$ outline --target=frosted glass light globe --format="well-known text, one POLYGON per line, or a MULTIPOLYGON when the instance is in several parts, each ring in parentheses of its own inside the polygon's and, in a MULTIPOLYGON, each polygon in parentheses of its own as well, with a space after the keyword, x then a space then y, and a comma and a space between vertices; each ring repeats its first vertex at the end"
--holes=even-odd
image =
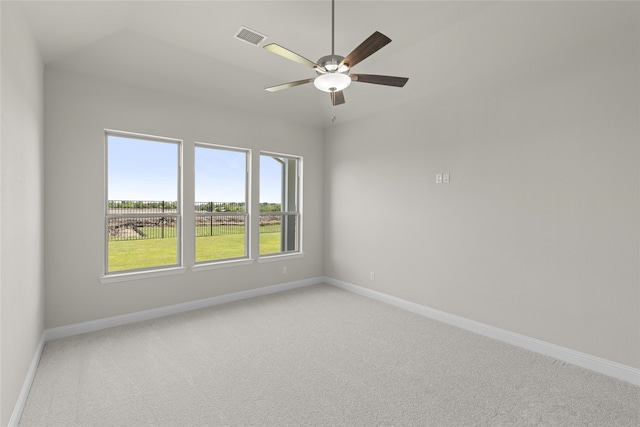
POLYGON ((351 79, 348 75, 340 73, 335 72, 333 73, 329 73, 318 76, 314 81, 315 87, 320 90, 326 92, 333 92, 340 91, 344 89, 350 85, 351 79))

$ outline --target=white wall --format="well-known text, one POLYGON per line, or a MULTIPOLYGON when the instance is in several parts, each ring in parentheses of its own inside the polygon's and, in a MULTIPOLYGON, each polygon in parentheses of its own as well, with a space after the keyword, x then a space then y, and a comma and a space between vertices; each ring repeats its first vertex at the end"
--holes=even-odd
POLYGON ((0 397, 0 425, 7 426, 43 331, 43 272, 44 262, 43 247, 43 77, 41 60, 27 23, 12 3, 1 2, 1 36, 0 193, 0 397))
MULTIPOLYGON (((212 96, 212 103, 208 104, 46 67, 45 72, 45 105, 46 249, 47 257, 45 267, 46 278, 45 327, 51 328, 280 283, 322 276, 322 260, 323 134, 321 130, 302 127, 230 110, 212 96), (253 149, 255 168, 260 150, 304 156, 304 258, 196 272, 189 270, 184 274, 102 285, 99 280, 104 270, 104 128, 184 139, 184 207, 191 206, 194 197, 192 188, 193 176, 192 162, 194 141, 216 143, 253 149), (288 275, 282 275, 282 266, 288 266, 288 275)), ((188 267, 193 257, 193 238, 185 232, 184 259, 188 267)), ((193 228, 193 218, 185 215, 185 231, 193 228)), ((252 184, 257 187, 257 173, 252 184)))
POLYGON ((330 129, 326 137, 325 170, 325 275, 568 348, 635 367, 640 367, 639 193, 640 39, 637 24, 603 40, 588 42, 551 57, 418 100, 393 111, 330 129), (435 174, 450 172, 451 184, 435 184, 435 174), (374 270, 375 282, 368 276, 374 270))

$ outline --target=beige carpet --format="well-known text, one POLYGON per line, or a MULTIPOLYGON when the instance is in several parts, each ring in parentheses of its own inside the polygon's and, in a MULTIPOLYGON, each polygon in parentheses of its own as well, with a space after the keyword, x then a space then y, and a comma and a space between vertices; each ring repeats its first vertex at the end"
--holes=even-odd
POLYGON ((640 389, 630 384, 467 332, 327 285, 318 285, 46 343, 20 426, 124 426, 309 425, 364 426, 381 425, 412 426, 511 425, 640 426, 640 389))

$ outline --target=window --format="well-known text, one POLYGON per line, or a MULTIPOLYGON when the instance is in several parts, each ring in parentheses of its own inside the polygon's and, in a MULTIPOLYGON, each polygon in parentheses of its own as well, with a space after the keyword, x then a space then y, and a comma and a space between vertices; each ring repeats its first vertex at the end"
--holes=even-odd
POLYGON ((300 196, 301 158, 269 153, 260 153, 260 255, 270 255, 300 251, 300 225, 301 221, 300 196))
POLYGON ((106 238, 106 274, 113 273, 181 266, 181 242, 180 225, 181 221, 180 176, 181 141, 108 131, 106 135, 107 169, 106 186, 105 232, 106 238))
POLYGON ((247 185, 249 151, 203 144, 196 144, 195 151, 195 259, 195 263, 248 257, 247 244, 248 237, 247 185))

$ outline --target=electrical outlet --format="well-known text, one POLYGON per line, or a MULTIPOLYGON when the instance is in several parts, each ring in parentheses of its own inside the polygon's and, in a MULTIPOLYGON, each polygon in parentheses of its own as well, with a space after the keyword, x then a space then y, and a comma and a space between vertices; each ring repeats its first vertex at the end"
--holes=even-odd
POLYGON ((370 272, 370 280, 374 281, 375 279, 375 272, 370 272))
POLYGON ((282 266, 282 274, 285 275, 288 273, 288 269, 285 265, 283 268, 282 266))
POLYGON ((448 173, 444 173, 443 176, 443 183, 445 183, 445 184, 450 182, 450 174, 448 173))
POLYGON ((436 175, 436 182, 437 184, 441 184, 443 181, 443 174, 439 173, 437 174, 436 175))

